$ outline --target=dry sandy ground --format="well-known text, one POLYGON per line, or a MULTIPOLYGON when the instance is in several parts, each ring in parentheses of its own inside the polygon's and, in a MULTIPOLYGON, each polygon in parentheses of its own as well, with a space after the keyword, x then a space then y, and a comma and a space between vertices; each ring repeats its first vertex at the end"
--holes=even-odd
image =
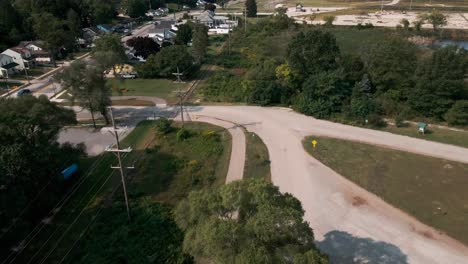
MULTIPOLYGON (((371 23, 375 26, 391 27, 395 27, 400 24, 401 19, 406 19, 410 21, 413 26, 413 22, 417 20, 418 13, 414 12, 409 12, 405 14, 400 12, 392 11, 387 12, 385 11, 383 12, 370 13, 366 15, 340 15, 336 16, 335 25, 355 25, 360 24, 371 23)), ((451 14, 446 14, 447 18, 447 25, 442 28, 468 29, 468 13, 449 13, 451 14)), ((311 21, 306 18, 302 17, 303 18, 296 18, 297 20, 302 21, 305 19, 306 22, 312 24, 321 24, 325 22, 318 20, 311 21)), ((432 25, 428 24, 424 24, 423 27, 426 28, 432 28, 432 25)))
POLYGON ((384 132, 353 127, 335 123, 313 119, 284 108, 266 108, 243 106, 210 106, 206 107, 193 107, 190 111, 195 115, 211 116, 243 125, 250 131, 257 133, 267 145, 271 161, 272 181, 284 192, 290 192, 301 201, 305 210, 306 218, 315 232, 318 246, 331 255, 332 263, 409 263, 434 264, 447 263, 456 264, 468 263, 468 248, 460 243, 419 222, 412 217, 386 203, 379 198, 347 180, 313 158, 305 152, 301 143, 303 137, 310 134, 323 135, 360 141, 443 158, 468 163, 468 149, 396 135, 384 132))

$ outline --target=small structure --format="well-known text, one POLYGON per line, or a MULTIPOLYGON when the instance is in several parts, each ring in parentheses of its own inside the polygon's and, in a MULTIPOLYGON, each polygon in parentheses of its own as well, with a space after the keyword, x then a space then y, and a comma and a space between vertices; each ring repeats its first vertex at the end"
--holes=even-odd
POLYGON ((296 12, 305 12, 305 10, 302 5, 303 4, 297 4, 296 7, 296 12))
POLYGON ((423 122, 419 122, 418 125, 418 132, 424 134, 425 134, 428 125, 427 124, 423 122))

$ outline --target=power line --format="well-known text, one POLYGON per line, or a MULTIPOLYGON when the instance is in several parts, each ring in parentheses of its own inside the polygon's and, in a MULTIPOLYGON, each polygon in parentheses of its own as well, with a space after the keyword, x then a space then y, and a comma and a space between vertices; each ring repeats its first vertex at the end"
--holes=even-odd
POLYGON ((8 263, 11 263, 17 256, 21 254, 22 252, 29 244, 40 231, 46 226, 45 219, 49 218, 53 216, 60 211, 60 209, 69 199, 76 191, 87 178, 91 175, 92 171, 96 168, 98 163, 102 160, 102 156, 97 160, 93 164, 88 170, 87 176, 81 178, 79 182, 75 184, 73 188, 63 196, 61 200, 47 213, 51 216, 45 218, 38 224, 35 227, 20 243, 19 248, 20 246, 19 252, 14 251, 1 263, 3 264, 7 262, 10 258, 12 256, 17 253, 16 257, 11 261, 8 263), (35 232, 38 227, 39 229, 30 239, 29 237, 35 232), (25 245, 21 245, 27 240, 28 240, 25 245))

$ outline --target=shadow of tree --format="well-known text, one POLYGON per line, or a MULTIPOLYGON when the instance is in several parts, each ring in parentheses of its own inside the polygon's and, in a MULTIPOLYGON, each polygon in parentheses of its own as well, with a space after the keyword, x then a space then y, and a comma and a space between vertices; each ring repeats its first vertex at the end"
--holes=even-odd
POLYGON ((318 248, 330 256, 330 263, 335 264, 353 264, 357 263, 376 264, 404 264, 408 263, 407 256, 395 245, 380 241, 376 241, 370 238, 364 238, 356 237, 346 232, 334 230, 326 234, 324 240, 316 242, 318 248))

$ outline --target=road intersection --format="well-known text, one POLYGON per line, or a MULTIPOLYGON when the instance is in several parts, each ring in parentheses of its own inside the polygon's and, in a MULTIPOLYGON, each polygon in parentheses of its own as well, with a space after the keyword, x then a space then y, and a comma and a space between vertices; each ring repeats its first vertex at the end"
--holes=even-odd
MULTIPOLYGON (((314 230, 318 246, 331 256, 332 264, 352 260, 356 263, 410 263, 435 264, 443 263, 460 264, 468 262, 468 248, 459 242, 424 224, 346 179, 307 154, 302 145, 303 138, 308 135, 327 136, 358 141, 445 159, 468 163, 468 149, 374 130, 360 128, 307 117, 286 108, 243 106, 194 106, 186 108, 192 119, 217 124, 216 119, 243 126, 249 131, 254 132, 262 139, 267 146, 271 162, 272 181, 283 192, 290 192, 301 201, 305 212, 305 218, 314 230), (362 202, 357 204, 356 199, 362 202)), ((151 107, 143 108, 121 107, 114 112, 121 123, 131 127, 153 114, 155 108, 151 107)), ((158 108, 158 114, 168 113, 174 109, 158 108)), ((241 152, 231 154, 242 156, 241 152)), ((230 160, 235 163, 243 160, 230 160)), ((240 166, 232 163, 231 166, 240 166)))

